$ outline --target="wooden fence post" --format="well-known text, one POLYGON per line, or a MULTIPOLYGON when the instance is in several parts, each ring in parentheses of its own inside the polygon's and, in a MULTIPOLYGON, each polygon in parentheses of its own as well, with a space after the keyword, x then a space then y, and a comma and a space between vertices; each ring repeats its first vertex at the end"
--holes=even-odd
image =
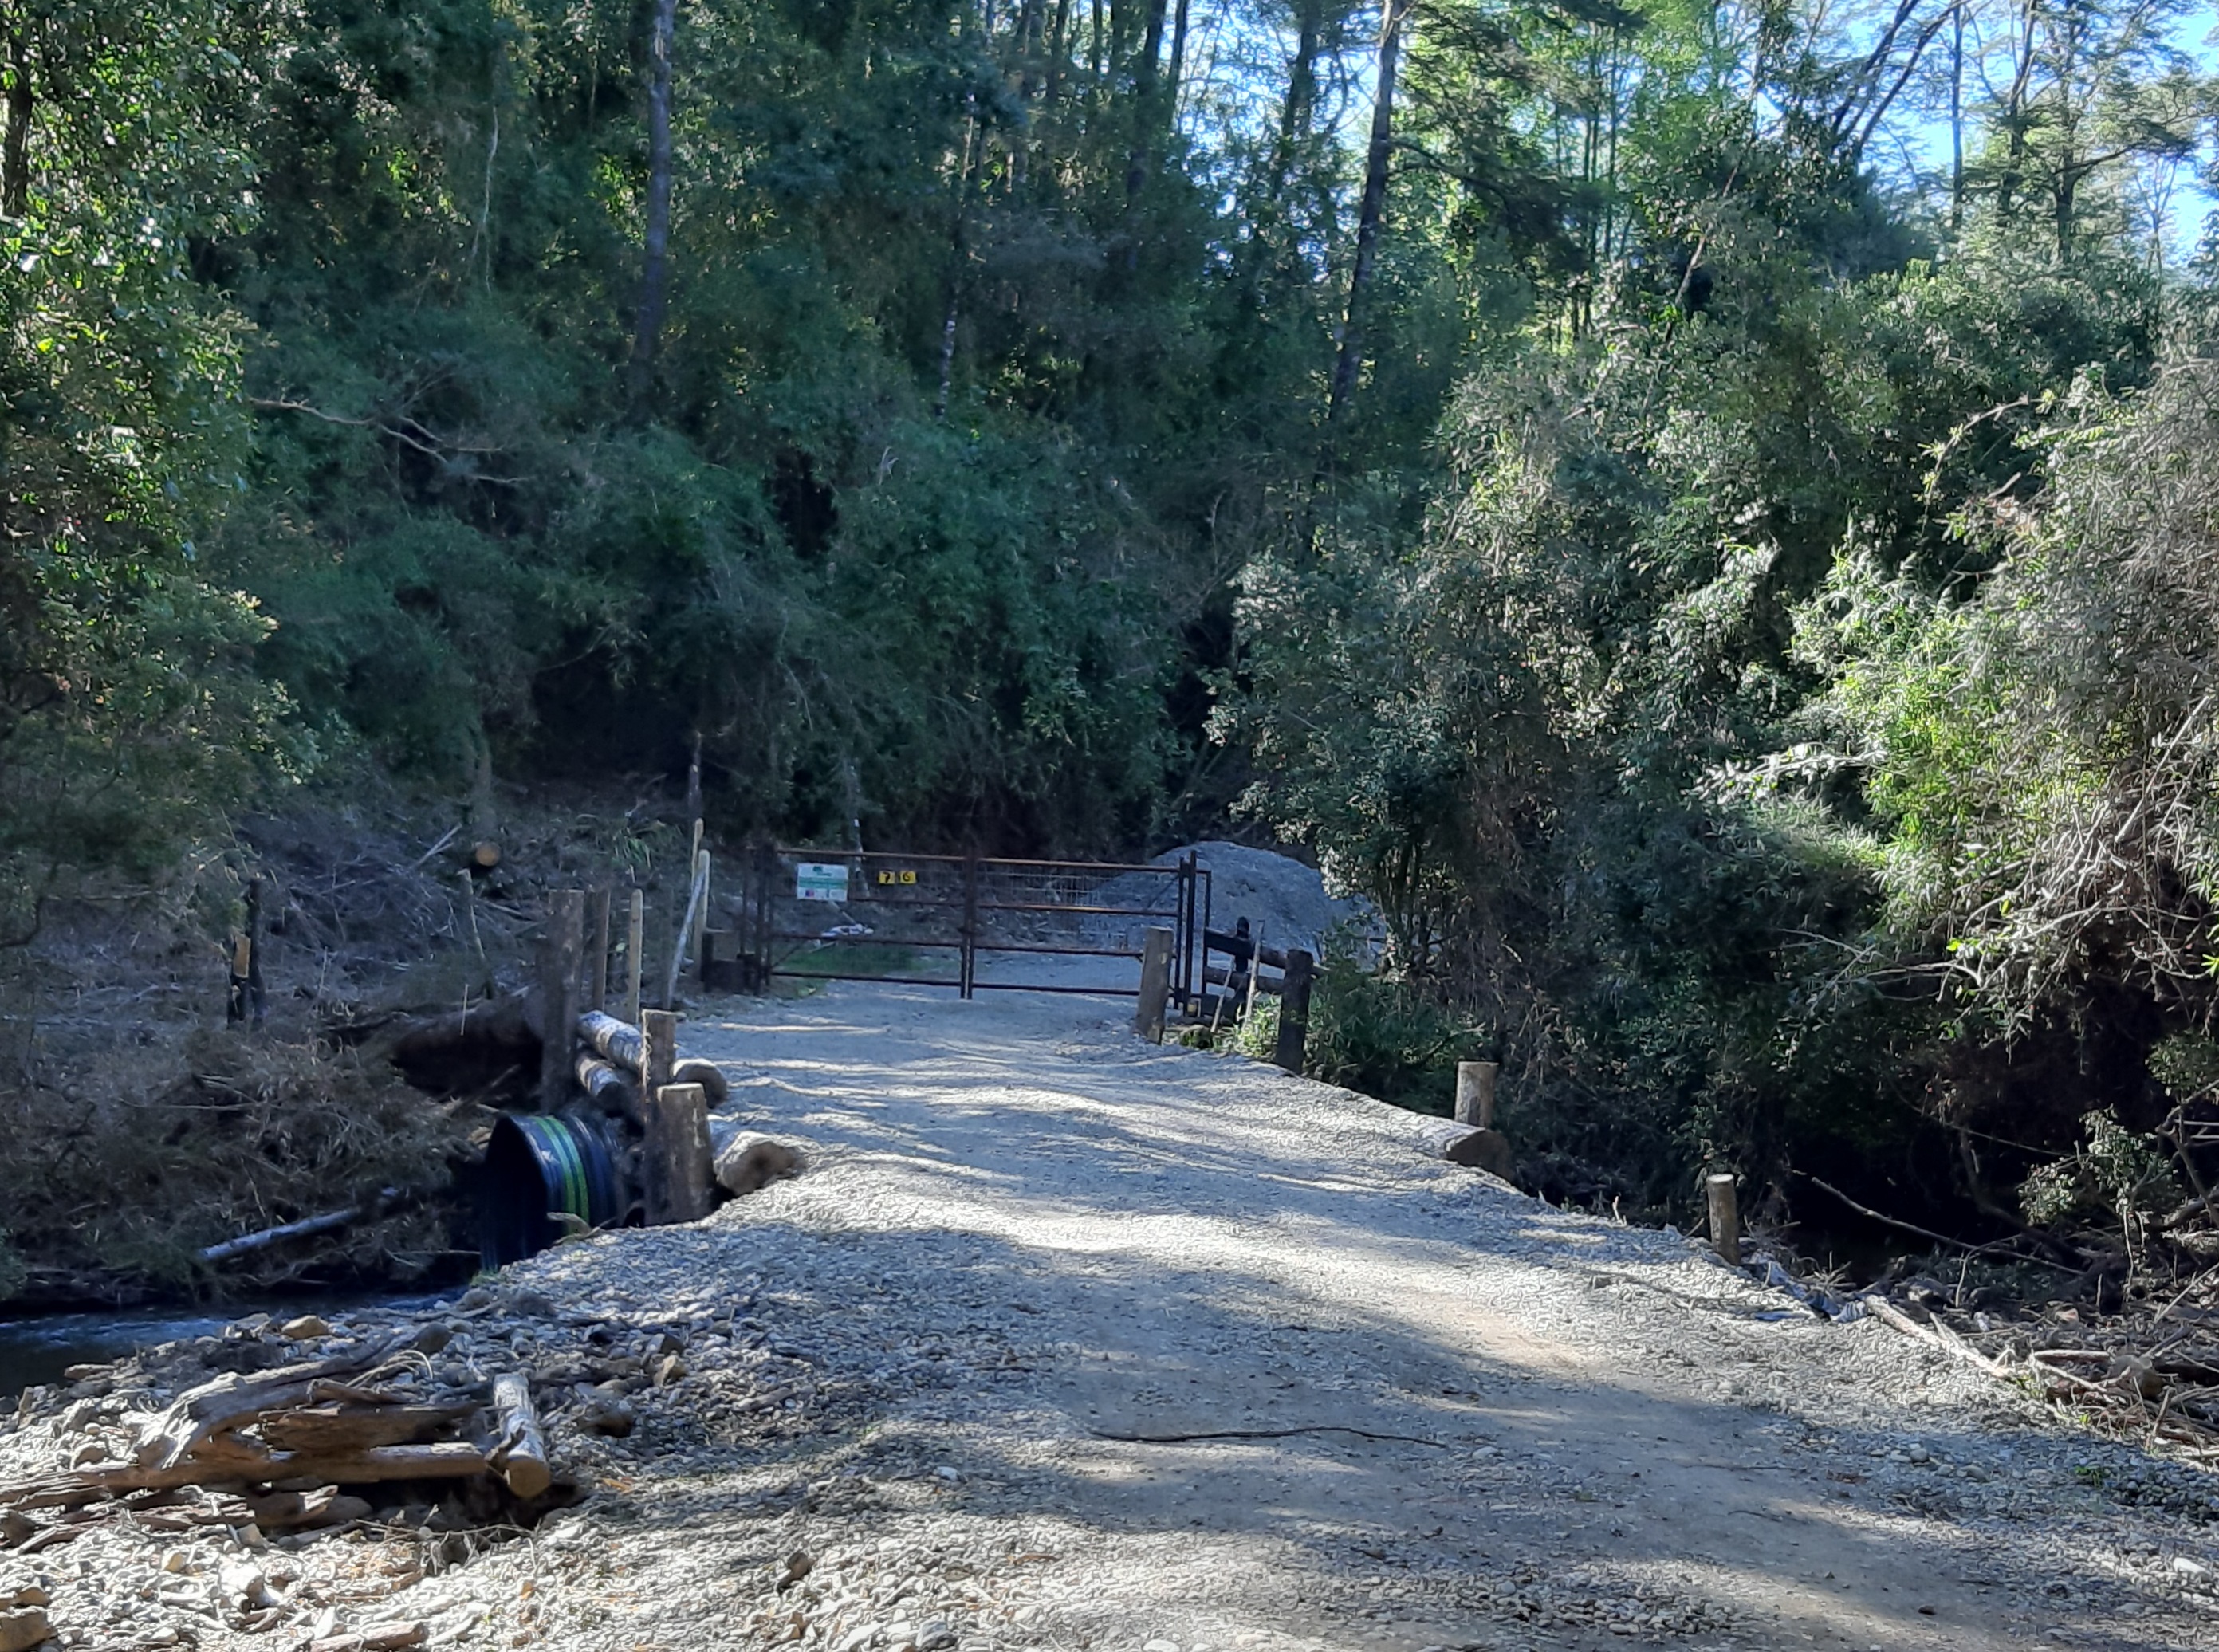
POLYGON ((705 1088, 696 1084, 665 1084, 651 1092, 646 1146, 643 1165, 648 1225, 662 1225, 700 1220, 712 1211, 714 1169, 705 1088))
POLYGON ((1728 1173, 1710 1174, 1706 1180, 1711 1240, 1719 1255, 1731 1265, 1739 1266, 1741 1258, 1736 1177, 1728 1173))
POLYGON ((1298 948, 1288 948, 1283 970, 1273 1064, 1298 1077, 1304 1068, 1310 995, 1315 975, 1315 960, 1309 952, 1298 948))
POLYGON ((1160 927, 1150 927, 1145 929, 1139 998, 1134 1021, 1136 1033, 1153 1042, 1160 1043, 1163 1039, 1175 936, 1172 929, 1160 927))
POLYGON ((655 1090, 671 1082, 675 1063, 675 1040, 678 1015, 667 1010, 651 1009, 643 1012, 642 1028, 645 1044, 645 1056, 643 1069, 643 1095, 652 1095, 655 1090))
POLYGON ((548 899, 545 930, 540 941, 538 987, 542 1044, 542 1063, 538 1089, 540 1111, 555 1113, 569 1100, 574 1081, 573 1049, 579 1012, 579 975, 583 941, 584 897, 581 891, 555 891, 548 899))
POLYGON ((1489 1061, 1458 1062, 1458 1067, 1454 1118, 1457 1122, 1482 1129, 1492 1128, 1500 1064, 1489 1061))
POLYGON ((625 1019, 631 1025, 641 1026, 643 964, 644 937, 644 891, 635 885, 629 892, 625 1019))
POLYGON ((585 1009, 600 1012, 606 1009, 607 991, 607 969, 611 933, 611 891, 605 887, 589 892, 587 901, 586 928, 587 955, 584 983, 585 1009))

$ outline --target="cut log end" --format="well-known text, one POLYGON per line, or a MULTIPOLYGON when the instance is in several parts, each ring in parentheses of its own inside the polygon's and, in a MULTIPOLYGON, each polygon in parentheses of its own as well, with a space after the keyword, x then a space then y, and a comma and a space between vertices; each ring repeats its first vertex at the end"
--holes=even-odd
POLYGON ((492 1397, 503 1444, 497 1454, 501 1475, 512 1494, 521 1500, 529 1500, 547 1492, 553 1480, 543 1429, 531 1395, 528 1380, 519 1373, 510 1372, 495 1378, 492 1397))

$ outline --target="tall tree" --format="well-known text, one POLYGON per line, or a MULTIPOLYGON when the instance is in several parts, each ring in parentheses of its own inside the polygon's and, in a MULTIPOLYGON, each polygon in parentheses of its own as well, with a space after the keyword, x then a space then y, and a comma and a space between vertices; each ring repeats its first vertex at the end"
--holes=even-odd
POLYGON ((652 394, 656 359, 668 305, 669 234, 672 178, 671 99, 676 0, 655 0, 649 63, 649 171, 643 272, 631 370, 631 394, 635 412, 644 412, 652 394))
POLYGON ((1402 31, 1414 0, 1382 0, 1371 119, 1364 183, 1337 356, 1331 381, 1327 413, 1328 425, 1339 420, 1355 392, 1363 359, 1365 314, 1384 220, 1394 144, 1394 108, 1402 31))

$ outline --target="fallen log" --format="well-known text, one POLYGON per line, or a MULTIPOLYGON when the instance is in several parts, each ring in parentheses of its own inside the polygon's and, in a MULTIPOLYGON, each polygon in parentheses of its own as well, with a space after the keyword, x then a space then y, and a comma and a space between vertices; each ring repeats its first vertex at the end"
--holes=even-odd
POLYGON ((527 1377, 512 1371, 494 1378, 491 1396, 497 1418, 500 1442, 494 1453, 494 1462, 512 1494, 526 1500, 546 1491, 553 1481, 544 1432, 531 1396, 527 1377))
POLYGON ((374 1220, 403 1196, 401 1189, 387 1186, 363 1204, 337 1211, 326 1213, 243 1235, 205 1247, 198 1254, 203 1264, 218 1264, 295 1239, 339 1230, 359 1221, 374 1220))
POLYGON ((312 1398, 314 1385, 320 1380, 374 1369, 410 1345, 413 1333, 402 1333, 372 1345, 316 1361, 275 1369, 248 1381, 229 1374, 183 1393, 141 1432, 134 1458, 142 1467, 165 1468, 175 1466, 214 1436, 264 1413, 300 1406, 312 1398))
POLYGON ((594 1009, 580 1015, 577 1024, 578 1035, 599 1055, 607 1061, 637 1074, 643 1070, 646 1059, 646 1041, 641 1028, 594 1009))
POLYGON ((590 1104, 606 1113, 637 1121, 641 1118, 637 1076, 591 1053, 581 1052, 576 1059, 574 1072, 590 1104))
POLYGON ((469 1406, 328 1404, 278 1411, 264 1415, 255 1427, 264 1444, 276 1450, 304 1453, 353 1451, 373 1447, 426 1443, 440 1429, 460 1420, 476 1408, 469 1406))
POLYGON ((727 1133, 719 1133, 714 1163, 715 1183, 729 1196, 737 1196, 756 1191, 774 1181, 798 1175, 805 1166, 805 1157, 799 1148, 762 1134, 737 1131, 727 1133))
POLYGON ((125 1492, 197 1486, 236 1487, 275 1481, 307 1480, 338 1485, 373 1483, 402 1480, 465 1478, 488 1471, 485 1452, 467 1441, 376 1447, 346 1454, 222 1452, 158 1469, 131 1464, 86 1469, 0 1489, 0 1504, 16 1509, 65 1506, 125 1492))
POLYGON ((728 1078, 716 1063, 703 1059, 688 1059, 675 1062, 671 1083, 699 1084, 705 1093, 705 1104, 712 1110, 721 1109, 729 1099, 730 1085, 728 1078))
POLYGON ((1481 1129, 1433 1116, 1412 1115, 1418 1140, 1433 1154, 1463 1167, 1479 1169, 1510 1182, 1515 1164, 1507 1138, 1494 1129, 1481 1129))
POLYGON ((488 1090, 519 1073, 537 1076, 543 1043, 533 1005, 522 995, 513 995, 434 1017, 411 1021, 370 1048, 391 1062, 416 1087, 437 1093, 460 1094, 488 1090))

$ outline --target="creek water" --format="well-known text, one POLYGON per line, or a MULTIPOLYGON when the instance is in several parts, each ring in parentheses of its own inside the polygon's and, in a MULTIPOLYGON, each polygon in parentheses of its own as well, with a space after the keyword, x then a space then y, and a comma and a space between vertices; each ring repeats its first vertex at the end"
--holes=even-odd
POLYGON ((293 1296, 269 1301, 233 1303, 220 1308, 165 1307, 49 1314, 0 1320, 0 1401, 13 1401, 27 1386, 59 1382, 68 1366, 109 1362, 157 1344, 220 1334, 227 1325, 258 1311, 282 1320, 309 1313, 331 1314, 372 1307, 404 1311, 429 1308, 445 1299, 444 1295, 415 1294, 407 1295, 293 1296))

